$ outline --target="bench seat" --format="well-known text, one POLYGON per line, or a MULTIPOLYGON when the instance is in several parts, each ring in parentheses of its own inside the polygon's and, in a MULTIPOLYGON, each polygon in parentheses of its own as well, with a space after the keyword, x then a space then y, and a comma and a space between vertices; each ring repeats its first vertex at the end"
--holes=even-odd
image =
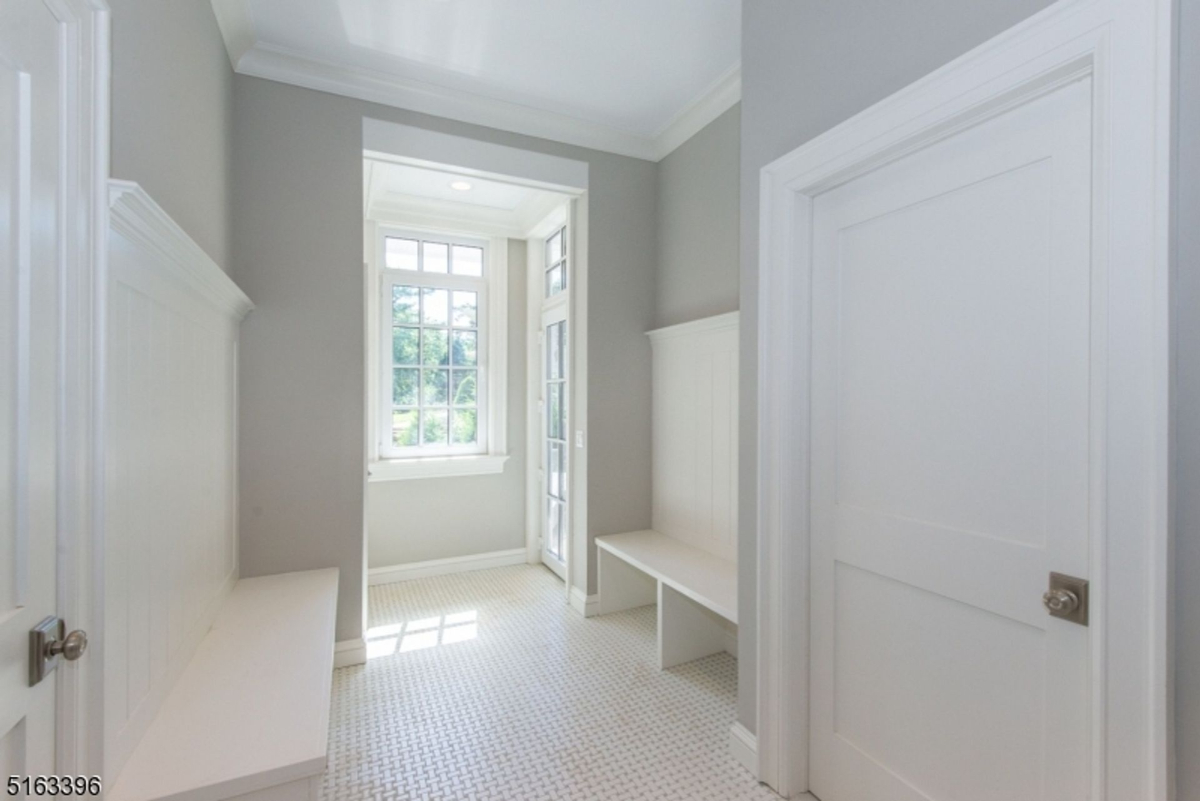
POLYGON ((108 801, 213 801, 238 798, 247 801, 314 800, 326 762, 332 683, 338 570, 326 569, 238 580, 215 620, 107 795, 108 801))
POLYGON ((599 614, 606 614, 651 604, 658 605, 658 633, 659 666, 664 669, 722 651, 731 650, 730 641, 736 642, 737 605, 737 565, 653 529, 600 537, 596 539, 599 557, 598 568, 599 614))

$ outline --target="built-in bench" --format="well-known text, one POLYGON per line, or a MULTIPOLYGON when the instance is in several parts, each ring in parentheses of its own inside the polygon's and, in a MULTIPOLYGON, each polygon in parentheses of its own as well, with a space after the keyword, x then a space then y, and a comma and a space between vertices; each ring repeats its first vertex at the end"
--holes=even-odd
POLYGON ((601 615, 657 603, 658 661, 661 670, 723 651, 736 651, 737 595, 737 564, 653 530, 597 537, 599 609, 601 615))
POLYGON ((217 801, 230 798, 242 801, 315 801, 325 766, 332 685, 338 570, 326 569, 239 580, 224 602, 214 622, 105 797, 112 801, 217 801))

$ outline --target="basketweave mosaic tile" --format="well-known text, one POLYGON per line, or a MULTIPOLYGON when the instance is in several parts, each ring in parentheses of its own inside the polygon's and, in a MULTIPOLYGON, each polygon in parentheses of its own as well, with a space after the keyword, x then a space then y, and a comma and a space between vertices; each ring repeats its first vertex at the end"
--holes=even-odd
POLYGON ((541 566, 518 566, 370 587, 369 659, 366 665, 335 670, 329 764, 320 795, 323 801, 745 801, 779 798, 756 780, 729 755, 729 729, 735 717, 736 660, 724 653, 661 672, 655 666, 655 611, 653 606, 586 620, 567 606, 561 582, 541 566))

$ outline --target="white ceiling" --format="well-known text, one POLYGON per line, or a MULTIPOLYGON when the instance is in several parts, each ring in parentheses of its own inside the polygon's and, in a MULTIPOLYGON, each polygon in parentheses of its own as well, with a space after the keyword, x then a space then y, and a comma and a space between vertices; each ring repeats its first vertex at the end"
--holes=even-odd
POLYGON ((364 210, 366 219, 409 226, 509 237, 523 237, 552 210, 568 200, 567 195, 496 179, 367 157, 364 161, 364 210), (454 189, 450 183, 464 180, 471 188, 465 191, 454 189))
POLYGON ((236 71, 452 118, 644 158, 659 159, 737 101, 740 95, 740 0, 305 0, 302 6, 295 0, 212 0, 236 71))

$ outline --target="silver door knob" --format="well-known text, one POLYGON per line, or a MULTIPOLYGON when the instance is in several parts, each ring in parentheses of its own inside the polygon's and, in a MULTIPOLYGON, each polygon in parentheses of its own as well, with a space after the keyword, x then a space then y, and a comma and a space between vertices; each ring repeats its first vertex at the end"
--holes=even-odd
POLYGON ((76 661, 85 653, 88 643, 86 632, 76 629, 61 640, 54 640, 46 645, 46 657, 49 658, 61 655, 66 661, 76 661))
POLYGON ((1070 615, 1080 607, 1080 599, 1075 593, 1068 589, 1057 588, 1045 592, 1042 599, 1045 607, 1053 614, 1061 616, 1070 615))

